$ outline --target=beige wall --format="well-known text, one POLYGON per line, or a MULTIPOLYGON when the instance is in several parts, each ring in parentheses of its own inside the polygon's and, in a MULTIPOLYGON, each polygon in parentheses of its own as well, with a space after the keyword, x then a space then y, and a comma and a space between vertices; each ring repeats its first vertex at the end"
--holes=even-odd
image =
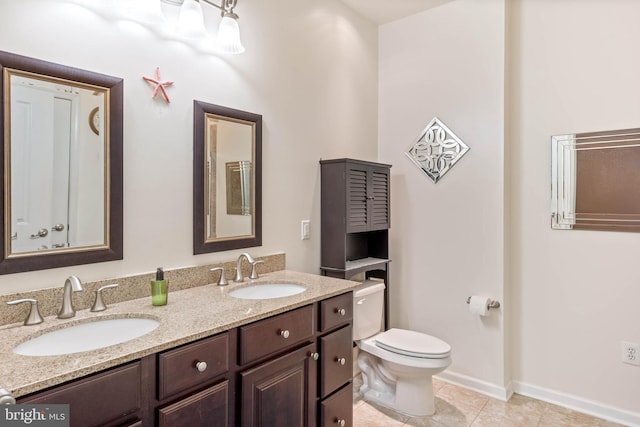
POLYGON ((513 332, 514 378, 521 382, 519 387, 536 392, 552 391, 552 397, 570 402, 575 398, 595 402, 614 414, 617 409, 635 412, 635 423, 640 424, 640 367, 621 364, 621 340, 640 342, 640 280, 637 261, 640 250, 640 235, 632 233, 581 231, 559 231, 550 229, 550 135, 637 127, 640 114, 640 58, 634 54, 640 35, 637 17, 640 13, 640 3, 631 0, 589 1, 568 0, 556 1, 521 0, 514 3, 511 17, 512 43, 509 53, 512 70, 509 92, 512 109, 509 138, 513 152, 512 194, 513 224, 511 240, 513 249, 513 304, 517 311, 513 332))
POLYGON ((167 268, 203 264, 235 258, 240 251, 192 256, 192 135, 194 99, 263 114, 263 247, 248 249, 254 256, 286 251, 288 269, 318 273, 320 254, 319 214, 319 159, 349 156, 375 160, 377 133, 377 28, 336 0, 263 1, 241 0, 237 6, 246 54, 220 57, 202 54, 180 43, 163 39, 136 24, 108 19, 78 5, 63 1, 3 0, 0 5, 0 49, 28 56, 124 78, 125 83, 124 152, 124 261, 113 262, 0 276, 0 294, 61 285, 70 273, 88 281, 152 271, 159 266, 167 268), (172 104, 151 99, 151 89, 141 76, 152 76, 156 67, 160 67, 162 78, 176 82, 167 90, 172 104), (300 220, 311 219, 311 240, 300 241, 300 220))
POLYGON ((458 0, 380 27, 380 77, 379 150, 381 162, 392 163, 391 298, 391 316, 393 325, 413 329, 440 337, 452 346, 452 365, 444 375, 499 397, 507 396, 504 345, 504 314, 501 310, 483 318, 470 314, 465 300, 471 295, 485 295, 503 302, 504 282, 503 158, 504 146, 504 0, 458 0), (404 154, 435 115, 470 147, 470 151, 435 185, 404 154))
POLYGON ((621 340, 640 342, 640 282, 637 270, 640 236, 630 233, 550 230, 550 136, 555 134, 637 127, 640 114, 640 61, 635 53, 640 35, 640 3, 628 0, 513 0, 458 0, 380 27, 380 67, 379 160, 392 163, 392 324, 435 334, 452 344, 453 365, 443 376, 495 395, 515 391, 634 425, 640 425, 640 368, 621 363, 621 340), (471 151, 435 186, 402 154, 436 114, 471 147, 471 151), (462 301, 475 292, 504 298, 502 311, 482 320, 471 316, 462 301))

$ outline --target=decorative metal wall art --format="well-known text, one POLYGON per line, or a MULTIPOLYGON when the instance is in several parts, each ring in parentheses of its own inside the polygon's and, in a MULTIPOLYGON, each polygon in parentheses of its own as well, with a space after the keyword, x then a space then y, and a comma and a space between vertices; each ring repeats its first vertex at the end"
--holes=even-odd
POLYGON ((414 163, 436 184, 470 148, 459 139, 457 135, 454 133, 435 116, 424 130, 421 135, 415 143, 411 145, 405 153, 410 160, 414 163))

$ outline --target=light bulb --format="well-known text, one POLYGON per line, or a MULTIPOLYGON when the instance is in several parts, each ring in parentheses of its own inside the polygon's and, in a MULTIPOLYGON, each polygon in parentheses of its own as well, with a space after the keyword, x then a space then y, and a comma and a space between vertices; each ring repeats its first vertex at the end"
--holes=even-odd
POLYGON ((244 53, 245 49, 241 42, 239 26, 237 20, 237 15, 232 13, 228 13, 223 16, 219 26, 217 42, 217 49, 223 53, 236 54, 244 53))
POLYGON ((203 14, 201 4, 196 0, 185 0, 181 7, 178 22, 178 30, 181 35, 190 38, 201 38, 206 36, 206 30, 204 24, 203 14))

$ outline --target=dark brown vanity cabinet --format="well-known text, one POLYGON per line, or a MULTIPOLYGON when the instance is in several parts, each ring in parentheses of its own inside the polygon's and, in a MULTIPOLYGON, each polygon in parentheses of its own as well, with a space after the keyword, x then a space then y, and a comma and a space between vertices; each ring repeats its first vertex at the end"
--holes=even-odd
MULTIPOLYGON (((351 159, 321 160, 321 273, 326 276, 349 279, 360 273, 364 273, 366 278, 373 277, 383 279, 389 288, 389 269, 388 230, 390 226, 390 165, 351 159)), ((388 292, 385 290, 385 327, 388 327, 388 292)))
POLYGON ((282 313, 168 350, 19 399, 19 403, 63 403, 71 405, 71 425, 80 427, 101 426, 216 427, 241 426, 259 427, 337 425, 344 419, 346 426, 351 426, 352 412, 351 380, 352 376, 352 291, 282 313))

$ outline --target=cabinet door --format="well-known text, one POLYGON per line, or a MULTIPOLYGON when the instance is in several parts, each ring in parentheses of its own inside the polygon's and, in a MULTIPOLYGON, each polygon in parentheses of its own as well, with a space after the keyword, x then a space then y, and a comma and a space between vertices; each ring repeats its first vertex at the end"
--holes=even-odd
POLYGON ((188 427, 227 427, 229 423, 229 382, 225 381, 217 385, 204 390, 158 411, 158 427, 190 426, 188 427))
POLYGON ((369 197, 370 207, 369 211, 370 215, 369 220, 370 230, 381 230, 390 228, 390 170, 386 167, 378 167, 372 166, 370 171, 369 180, 369 197))
POLYGON ((241 426, 246 427, 303 426, 315 426, 316 361, 309 355, 314 352, 315 344, 310 344, 304 347, 247 371, 241 373, 241 426))
POLYGON ((346 174, 347 193, 346 228, 348 233, 361 232, 369 230, 369 207, 370 209, 368 183, 369 167, 365 165, 355 164, 348 164, 346 174))
POLYGON ((390 225, 390 172, 389 167, 357 164, 349 164, 347 168, 347 232, 352 233, 388 229, 390 225))

